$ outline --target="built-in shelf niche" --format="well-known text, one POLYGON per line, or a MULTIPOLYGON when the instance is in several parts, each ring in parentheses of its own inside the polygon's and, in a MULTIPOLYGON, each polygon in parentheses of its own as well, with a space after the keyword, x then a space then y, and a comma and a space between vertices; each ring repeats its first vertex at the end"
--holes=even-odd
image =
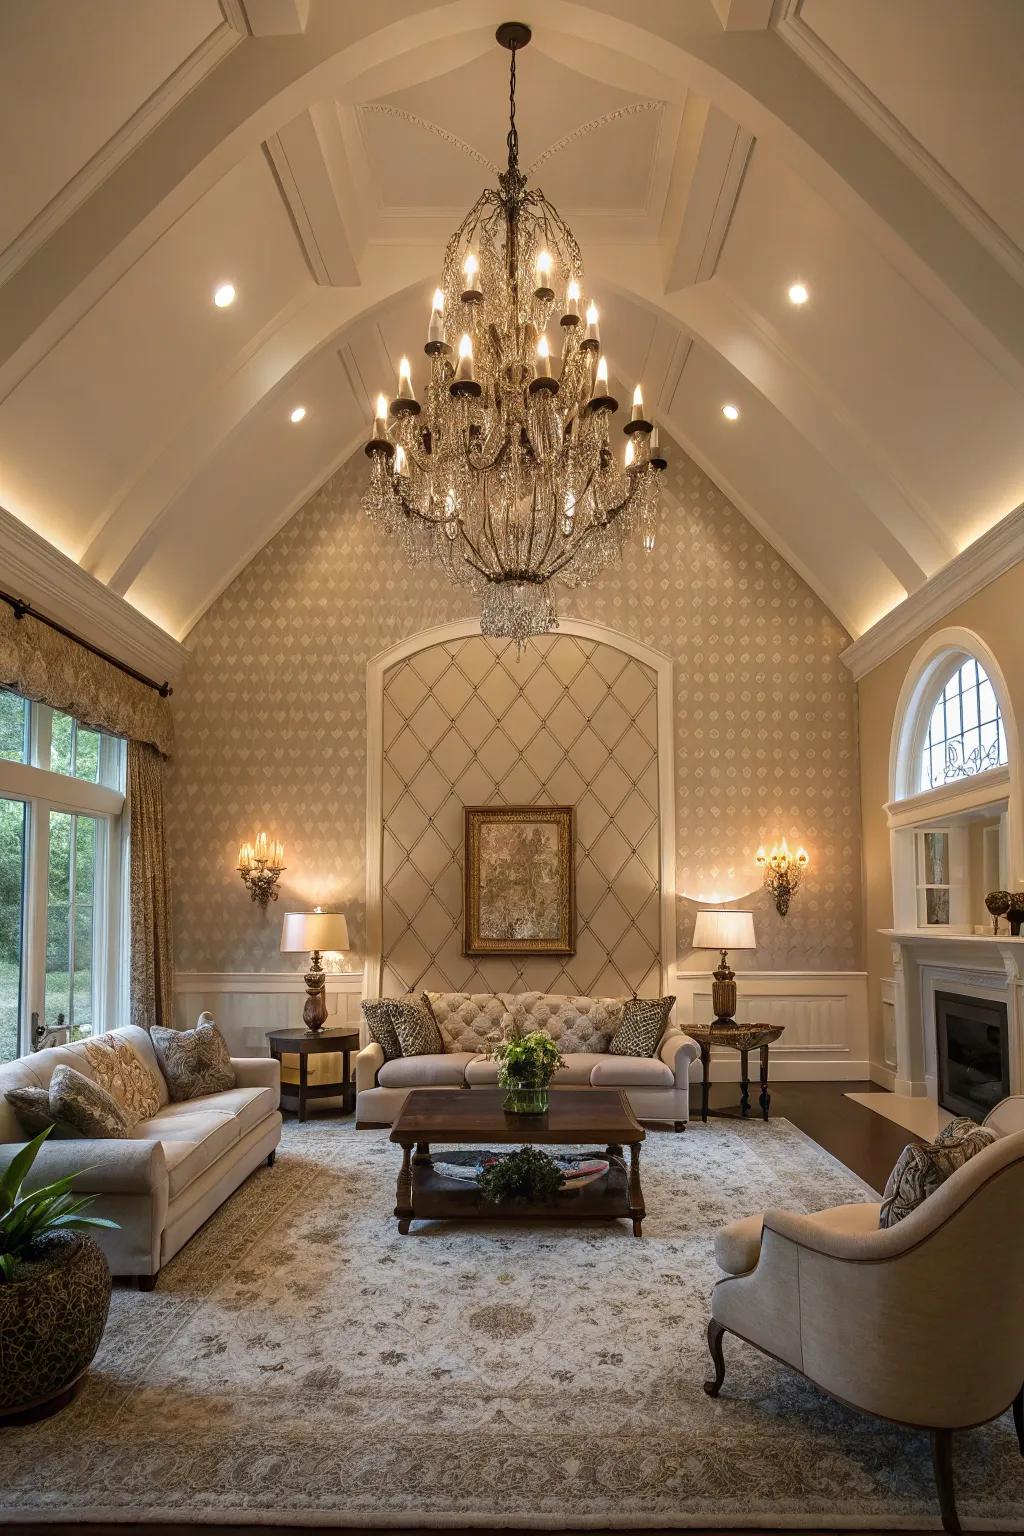
MULTIPOLYGON (((899 930, 965 936, 980 931, 992 934, 992 920, 983 901, 988 890, 1005 888, 1008 882, 1008 800, 1005 794, 985 804, 974 804, 962 809, 949 808, 931 816, 925 796, 916 797, 918 805, 904 802, 898 808, 890 807, 893 863, 894 927, 899 930)), ((1000 922, 1000 934, 1009 933, 1005 919, 1000 922)))

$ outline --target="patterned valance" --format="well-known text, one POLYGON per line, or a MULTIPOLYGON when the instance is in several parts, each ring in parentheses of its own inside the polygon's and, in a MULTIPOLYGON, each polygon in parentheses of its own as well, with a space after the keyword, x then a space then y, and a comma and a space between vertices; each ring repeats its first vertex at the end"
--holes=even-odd
POLYGON ((18 619, 11 608, 0 602, 0 685, 71 715, 86 726, 153 746, 165 757, 171 756, 173 745, 170 705, 153 689, 141 683, 77 643, 28 615, 18 619))

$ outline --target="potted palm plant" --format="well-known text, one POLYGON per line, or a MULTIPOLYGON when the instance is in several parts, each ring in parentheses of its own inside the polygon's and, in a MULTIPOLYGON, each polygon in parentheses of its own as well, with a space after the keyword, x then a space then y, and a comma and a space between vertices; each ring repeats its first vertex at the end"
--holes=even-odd
POLYGON ((47 1417, 67 1403, 96 1353, 106 1321, 111 1293, 111 1274, 103 1252, 81 1229, 89 1227, 116 1227, 117 1223, 85 1213, 93 1198, 72 1195, 73 1174, 30 1192, 23 1188, 38 1152, 53 1127, 48 1127, 17 1152, 0 1178, 0 1423, 47 1417))
POLYGON ((512 1113, 539 1114, 546 1112, 549 1105, 549 1085, 554 1073, 564 1062, 555 1041, 543 1031, 534 1031, 521 1035, 515 1034, 495 1044, 490 1054, 499 1061, 498 1083, 505 1091, 504 1108, 512 1113))

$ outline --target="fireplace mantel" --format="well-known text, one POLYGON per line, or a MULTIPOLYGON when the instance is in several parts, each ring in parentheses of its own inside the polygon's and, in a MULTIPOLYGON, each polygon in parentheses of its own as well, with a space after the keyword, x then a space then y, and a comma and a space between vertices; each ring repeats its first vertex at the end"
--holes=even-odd
POLYGON ((930 932, 918 929, 885 929, 879 931, 892 945, 897 1066, 894 1086, 897 1093, 935 1097, 933 992, 937 981, 950 982, 966 991, 1001 998, 1007 1004, 1010 1038, 1010 1071, 1012 1092, 1024 1092, 1024 937, 930 932))

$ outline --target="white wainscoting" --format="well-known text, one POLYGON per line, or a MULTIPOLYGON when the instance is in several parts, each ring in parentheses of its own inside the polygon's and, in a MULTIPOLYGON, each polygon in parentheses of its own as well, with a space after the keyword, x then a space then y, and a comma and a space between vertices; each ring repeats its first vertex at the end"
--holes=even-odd
MULTIPOLYGON (((268 1055, 266 1036, 269 1030, 302 1026, 302 1009, 306 994, 303 974, 255 972, 208 973, 182 972, 175 975, 175 1022, 181 1027, 191 1027, 200 1012, 208 1010, 216 1020, 233 1055, 268 1055)), ((356 1028, 361 1024, 360 1003, 363 993, 363 973, 326 974, 327 1027, 349 1024, 356 1028)))
MULTIPOLYGON (((771 1049, 771 1075, 775 1080, 869 1079, 867 980, 865 972, 737 972, 738 1002, 737 1019, 741 1022, 762 1022, 785 1027, 785 1033, 771 1049)), ((678 970, 676 977, 676 1020, 684 1030, 690 1022, 706 1022, 713 1017, 711 1003, 712 972, 678 970)), ((739 1053, 724 1048, 712 1051, 712 1081, 739 1079, 740 1073, 739 1053)))
MULTIPOLYGON (((866 972, 749 972, 738 974, 739 1005, 736 1016, 742 1021, 761 1021, 785 1026, 785 1035, 772 1049, 771 1074, 776 1080, 865 1079, 873 1076, 869 1065, 866 972)), ((266 1054, 266 1033, 272 1029, 300 1025, 305 991, 302 973, 177 973, 175 980, 176 1022, 189 1027, 204 1008, 213 1014, 234 1054, 266 1054)), ((681 1027, 711 1018, 711 971, 679 971, 676 977, 676 1018, 681 1027)), ((328 1023, 360 1025, 363 974, 327 974, 328 1023)), ((739 1054, 724 1048, 713 1053, 712 1080, 739 1080, 739 1054)), ((699 1064, 692 1074, 699 1078, 699 1064)))

